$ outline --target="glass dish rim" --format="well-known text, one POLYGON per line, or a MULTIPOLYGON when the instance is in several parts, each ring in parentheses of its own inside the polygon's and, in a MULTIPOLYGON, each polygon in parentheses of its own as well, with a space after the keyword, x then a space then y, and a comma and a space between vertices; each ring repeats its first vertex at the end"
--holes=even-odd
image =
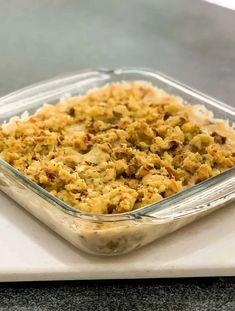
MULTIPOLYGON (((223 181, 225 178, 235 174, 235 167, 229 169, 211 178, 162 200, 128 212, 117 214, 95 214, 81 211, 67 204, 54 196, 34 182, 25 176, 12 166, 2 159, 0 157, 0 164, 28 188, 41 197, 60 208, 65 212, 77 218, 81 218, 90 221, 95 221, 110 222, 123 221, 129 219, 137 219, 145 216, 150 217, 151 212, 157 212, 162 210, 173 204, 176 204, 190 196, 201 192, 207 188, 223 181)), ((125 68, 111 69, 91 69, 81 70, 75 73, 68 74, 61 76, 57 76, 51 79, 42 81, 38 83, 27 86, 4 96, 0 97, 0 106, 3 101, 8 100, 25 92, 45 86, 58 80, 62 81, 74 76, 91 73, 106 74, 117 76, 121 74, 126 74, 130 73, 153 77, 188 94, 203 100, 221 110, 235 115, 235 108, 228 105, 202 93, 165 75, 160 72, 144 68, 130 67, 123 67, 125 68)))

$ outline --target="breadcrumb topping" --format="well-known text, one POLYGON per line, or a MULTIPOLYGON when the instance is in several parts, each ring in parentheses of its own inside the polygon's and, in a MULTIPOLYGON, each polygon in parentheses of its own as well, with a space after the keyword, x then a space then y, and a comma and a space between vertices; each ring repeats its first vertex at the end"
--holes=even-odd
POLYGON ((66 99, 54 105, 46 105, 32 116, 25 120, 14 119, 8 123, 0 126, 0 152, 3 159, 16 168, 23 174, 55 196, 72 206, 82 211, 93 213, 118 213, 127 212, 161 200, 195 184, 216 175, 229 168, 235 166, 235 131, 223 121, 213 119, 211 114, 205 107, 197 105, 192 106, 184 104, 182 99, 168 94, 150 85, 135 82, 131 83, 116 83, 90 92, 83 96, 66 99))

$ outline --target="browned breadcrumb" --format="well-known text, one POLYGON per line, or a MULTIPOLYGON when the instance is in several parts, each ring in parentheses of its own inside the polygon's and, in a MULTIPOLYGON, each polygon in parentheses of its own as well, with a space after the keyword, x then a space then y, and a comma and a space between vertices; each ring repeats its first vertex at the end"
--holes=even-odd
POLYGON ((212 119, 208 111, 200 111, 203 107, 184 105, 182 99, 168 94, 149 85, 134 82, 132 83, 118 83, 95 90, 86 95, 67 99, 62 101, 55 105, 48 105, 26 120, 14 120, 0 127, 0 152, 5 160, 25 175, 55 196, 72 206, 82 211, 93 213, 118 213, 127 212, 165 198, 234 166, 235 164, 235 131, 223 122, 212 119))

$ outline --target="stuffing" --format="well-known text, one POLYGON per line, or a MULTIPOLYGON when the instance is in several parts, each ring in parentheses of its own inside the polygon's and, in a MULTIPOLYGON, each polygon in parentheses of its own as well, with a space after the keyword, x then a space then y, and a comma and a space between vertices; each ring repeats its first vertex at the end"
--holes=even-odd
POLYGON ((7 124, 0 125, 0 154, 3 159, 33 181, 55 196, 73 207, 85 212, 101 214, 110 214, 128 212, 163 199, 234 166, 235 166, 235 133, 233 129, 221 121, 213 119, 210 113, 203 108, 184 104, 182 99, 168 94, 152 86, 136 82, 116 83, 94 90, 83 96, 65 99, 57 104, 44 106, 32 116, 22 120, 15 118, 7 124))

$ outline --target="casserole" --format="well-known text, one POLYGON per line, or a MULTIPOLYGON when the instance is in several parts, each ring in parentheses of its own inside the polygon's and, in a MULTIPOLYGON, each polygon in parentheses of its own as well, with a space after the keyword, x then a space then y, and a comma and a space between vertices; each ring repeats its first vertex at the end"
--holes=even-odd
MULTIPOLYGON (((87 252, 98 255, 115 255, 125 253, 140 247, 197 219, 213 211, 234 199, 235 195, 235 168, 230 169, 216 176, 161 201, 121 214, 92 214, 75 209, 60 200, 30 180, 2 159, 0 159, 0 189, 13 198, 35 216, 74 245, 87 252)), ((226 120, 233 126, 235 115, 234 109, 190 89, 168 78, 161 74, 139 69, 120 69, 116 70, 102 70, 86 71, 73 75, 48 81, 11 94, 0 99, 0 123, 26 111, 31 115, 45 103, 55 104, 63 97, 69 97, 83 94, 92 89, 116 82, 129 81, 136 81, 149 82, 169 93, 182 97, 186 103, 203 105, 214 113, 214 117, 226 120)))

